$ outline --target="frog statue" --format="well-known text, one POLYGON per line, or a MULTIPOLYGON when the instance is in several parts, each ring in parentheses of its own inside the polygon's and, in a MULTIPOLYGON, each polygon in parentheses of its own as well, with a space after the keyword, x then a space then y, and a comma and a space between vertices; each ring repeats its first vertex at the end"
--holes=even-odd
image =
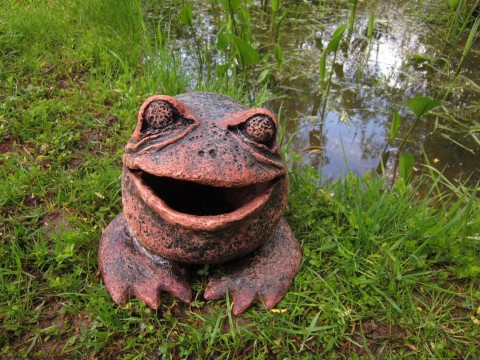
POLYGON ((190 272, 195 272, 195 265, 208 264, 209 277, 204 296, 205 300, 217 300, 228 292, 233 304, 232 312, 237 316, 257 301, 262 302, 267 309, 273 308, 287 292, 299 268, 301 260, 301 249, 290 228, 282 215, 286 205, 288 192, 288 176, 276 139, 278 125, 276 117, 266 109, 260 108, 249 109, 226 96, 209 93, 188 93, 174 97, 159 95, 148 98, 140 108, 136 127, 126 147, 123 159, 122 188, 123 209, 102 233, 99 250, 99 263, 104 282, 114 302, 122 306, 130 296, 138 297, 154 310, 160 306, 160 293, 164 291, 187 303, 191 301, 192 291, 188 281, 190 272))

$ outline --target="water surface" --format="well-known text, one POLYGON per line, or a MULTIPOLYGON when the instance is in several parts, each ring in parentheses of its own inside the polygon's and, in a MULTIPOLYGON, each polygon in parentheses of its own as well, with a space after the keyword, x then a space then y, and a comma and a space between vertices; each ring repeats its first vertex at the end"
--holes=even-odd
MULTIPOLYGON (((281 107, 281 118, 285 121, 290 150, 301 153, 303 162, 313 165, 326 178, 336 178, 350 171, 361 175, 378 167, 382 152, 398 145, 399 140, 387 145, 393 109, 398 109, 404 120, 398 138, 403 136, 414 118, 406 106, 407 99, 417 96, 431 96, 437 99, 443 99, 448 78, 440 76, 436 68, 446 71, 454 69, 454 61, 447 67, 440 61, 453 51, 441 37, 438 26, 424 21, 410 1, 359 1, 353 30, 346 32, 336 58, 337 65, 332 78, 332 85, 325 108, 323 104, 324 90, 319 85, 319 62, 325 47, 337 27, 350 19, 351 7, 345 2, 337 1, 321 9, 316 2, 300 1, 283 2, 288 15, 282 24, 279 40, 285 62, 279 67, 272 56, 271 73, 273 78, 271 90, 277 97, 265 105, 277 113, 281 107), (373 37, 367 38, 368 19, 373 10, 376 19, 373 37)), ((416 156, 416 169, 421 170, 426 157, 431 164, 442 171, 452 180, 478 179, 480 175, 480 145, 463 132, 455 134, 436 131, 443 122, 434 113, 419 124, 411 136, 404 150, 416 156)), ((197 40, 215 53, 215 43, 222 17, 220 9, 212 6, 210 1, 197 1, 194 7, 197 40)), ((269 30, 269 18, 260 8, 260 3, 255 1, 249 4, 255 43, 262 55, 272 49, 273 36, 269 30)), ((454 113, 451 117, 460 121, 464 112, 474 112, 468 116, 478 120, 480 107, 479 92, 465 88, 463 92, 457 92, 445 99, 454 113)), ((191 32, 180 30, 174 35, 184 64, 191 72, 198 67, 191 32)), ((478 85, 480 78, 480 52, 477 45, 465 63, 463 74, 478 85)), ((332 57, 329 57, 328 69, 332 67, 332 57)))

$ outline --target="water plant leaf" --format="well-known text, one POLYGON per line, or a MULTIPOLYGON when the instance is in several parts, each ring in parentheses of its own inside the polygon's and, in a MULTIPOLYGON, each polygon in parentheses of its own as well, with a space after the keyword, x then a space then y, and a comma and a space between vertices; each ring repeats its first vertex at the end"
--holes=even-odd
POLYGON ((459 1, 460 0, 446 0, 446 2, 449 8, 452 10, 456 9, 458 5, 459 1))
POLYGON ((192 26, 192 21, 193 17, 191 5, 188 2, 181 10, 179 15, 179 19, 182 24, 192 26))
POLYGON ((266 82, 267 77, 269 74, 270 70, 268 68, 264 70, 260 73, 260 74, 258 78, 257 82, 262 84, 262 83, 266 82))
POLYGON ((216 67, 216 73, 220 76, 222 76, 226 74, 230 67, 230 63, 226 63, 228 64, 218 65, 216 67))
MULTIPOLYGON (((242 26, 242 28, 246 28, 250 26, 251 22, 251 17, 247 7, 245 6, 241 6, 240 9, 241 10, 237 13, 236 18, 242 26)), ((245 36, 247 34, 242 34, 242 36, 245 36)))
POLYGON ((344 33, 347 28, 347 24, 342 24, 344 25, 341 25, 336 29, 332 35, 332 37, 326 48, 325 52, 336 52, 341 39, 344 33))
POLYGON ((234 35, 232 35, 233 44, 234 44, 240 56, 241 61, 243 66, 253 65, 259 62, 260 57, 257 51, 249 44, 245 41, 234 35))
POLYGON ((319 68, 320 86, 323 86, 326 74, 326 52, 324 52, 320 60, 319 68))
POLYGON ((241 0, 230 0, 228 1, 229 3, 231 8, 234 12, 238 9, 241 4, 241 0))
POLYGON ((402 119, 400 115, 396 109, 395 108, 392 117, 392 121, 389 134, 388 137, 388 142, 389 142, 393 141, 396 137, 398 133, 398 132, 402 119))
POLYGON ((432 59, 429 55, 423 54, 417 54, 419 53, 415 54, 407 55, 408 60, 412 61, 413 62, 428 62, 432 61, 432 59))
POLYGON ((283 57, 281 47, 279 43, 278 42, 275 46, 275 58, 278 64, 282 64, 283 62, 283 57))
POLYGON ((273 12, 276 13, 278 12, 279 8, 279 0, 272 0, 271 3, 271 7, 273 12))
POLYGON ((375 14, 373 10, 372 10, 369 18, 367 30, 367 37, 371 39, 373 37, 375 24, 375 14))
POLYGON ((399 160, 399 169, 400 177, 406 181, 408 180, 411 175, 413 171, 414 163, 415 162, 414 158, 411 154, 405 153, 400 155, 399 160))
POLYGON ((427 97, 423 97, 419 96, 421 97, 416 97, 408 100, 407 105, 417 117, 418 118, 424 115, 435 108, 439 105, 438 101, 428 96, 427 97))
POLYGON ((288 13, 287 9, 286 11, 285 9, 282 14, 277 18, 277 25, 278 27, 283 20, 284 20, 288 13))
POLYGON ((224 8, 234 13, 238 8, 241 4, 241 0, 220 0, 221 4, 225 7, 224 8))
POLYGON ((217 39, 216 46, 218 50, 223 50, 227 49, 231 42, 231 35, 226 26, 223 26, 219 31, 217 35, 217 39))

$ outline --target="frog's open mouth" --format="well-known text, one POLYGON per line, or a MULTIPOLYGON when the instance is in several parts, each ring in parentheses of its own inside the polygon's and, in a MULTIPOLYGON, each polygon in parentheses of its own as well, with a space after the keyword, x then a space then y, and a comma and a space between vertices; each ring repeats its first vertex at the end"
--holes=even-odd
POLYGON ((212 220, 217 217, 229 217, 229 220, 238 220, 260 208, 268 201, 278 177, 272 180, 239 187, 217 187, 194 182, 175 179, 168 177, 156 176, 140 170, 131 171, 136 186, 140 194, 150 207, 160 213, 163 217, 174 218, 178 221, 180 216, 187 216, 202 217, 204 221, 212 220))

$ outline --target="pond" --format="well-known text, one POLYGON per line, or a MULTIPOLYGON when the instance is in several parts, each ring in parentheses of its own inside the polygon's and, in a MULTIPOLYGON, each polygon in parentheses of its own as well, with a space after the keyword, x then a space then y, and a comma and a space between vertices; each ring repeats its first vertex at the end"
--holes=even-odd
MULTIPOLYGON (((438 20, 422 13, 423 8, 415 7, 416 2, 380 0, 358 2, 352 29, 346 30, 340 44, 333 67, 333 55, 327 57, 327 70, 333 68, 330 91, 319 85, 319 64, 323 53, 334 32, 341 24, 348 23, 352 13, 352 5, 347 1, 326 2, 292 1, 281 3, 287 15, 280 25, 278 41, 283 59, 282 64, 277 64, 273 55, 269 57, 271 65, 264 62, 251 72, 257 76, 263 70, 269 70, 269 89, 274 96, 265 106, 276 112, 281 111, 281 118, 285 125, 289 150, 301 154, 303 163, 312 165, 326 178, 336 178, 350 171, 360 175, 373 171, 379 166, 382 153, 393 152, 415 118, 406 105, 407 100, 416 96, 430 96, 440 101, 441 106, 419 122, 402 150, 416 157, 415 169, 420 173, 426 161, 446 175, 450 180, 463 181, 469 178, 475 182, 480 176, 480 134, 478 121, 480 113, 479 85, 480 77, 480 54, 477 42, 465 59, 456 85, 452 91, 448 92, 465 40, 461 39, 457 49, 453 49, 440 35, 438 20), (394 109, 398 110, 403 119, 396 141, 387 142, 394 109), (374 19, 374 26, 369 28, 369 19, 374 19)), ((218 22, 221 6, 205 0, 196 2, 193 9, 196 38, 190 32, 180 29, 170 35, 176 39, 176 46, 187 70, 194 73, 198 69, 195 42, 201 42, 215 51, 216 36, 222 26, 218 22)), ((267 50, 273 53, 275 38, 268 30, 270 18, 264 10, 267 5, 253 1, 247 7, 250 16, 254 45, 264 57, 267 50)))

